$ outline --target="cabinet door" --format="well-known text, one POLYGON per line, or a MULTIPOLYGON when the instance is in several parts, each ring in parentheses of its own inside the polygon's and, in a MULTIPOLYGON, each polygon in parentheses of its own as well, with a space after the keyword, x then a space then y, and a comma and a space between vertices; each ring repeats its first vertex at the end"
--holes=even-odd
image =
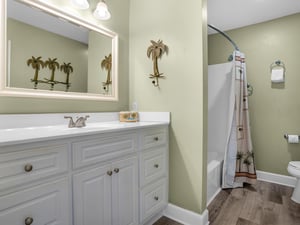
POLYGON ((10 194, 6 195, 0 197, 0 224, 7 225, 20 225, 24 224, 41 225, 47 225, 51 224, 60 225, 70 225, 70 215, 69 210, 70 208, 68 194, 69 185, 67 179, 63 179, 58 181, 47 184, 40 185, 27 189, 10 194))
POLYGON ((111 179, 112 174, 109 166, 105 166, 86 171, 78 174, 74 175, 73 180, 73 189, 74 211, 74 225, 111 225, 111 200, 112 178, 111 179))
POLYGON ((138 172, 137 156, 129 159, 121 160, 112 164, 112 168, 114 173, 112 177, 113 186, 112 199, 112 225, 138 225, 138 184, 137 177, 138 177, 137 170, 138 172))

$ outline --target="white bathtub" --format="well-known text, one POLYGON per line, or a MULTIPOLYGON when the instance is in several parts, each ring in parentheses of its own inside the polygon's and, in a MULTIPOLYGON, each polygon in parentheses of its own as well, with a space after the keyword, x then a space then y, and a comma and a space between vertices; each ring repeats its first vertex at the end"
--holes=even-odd
POLYGON ((233 87, 232 86, 232 72, 233 66, 232 61, 228 63, 218 64, 208 66, 208 152, 207 175, 207 204, 209 204, 221 189, 222 171, 224 155, 226 150, 227 142, 230 133, 231 121, 230 123, 231 113, 230 114, 231 107, 230 102, 233 87))
POLYGON ((221 189, 222 170, 223 162, 223 158, 222 154, 215 152, 208 152, 208 156, 207 173, 207 206, 212 201, 219 192, 221 189))

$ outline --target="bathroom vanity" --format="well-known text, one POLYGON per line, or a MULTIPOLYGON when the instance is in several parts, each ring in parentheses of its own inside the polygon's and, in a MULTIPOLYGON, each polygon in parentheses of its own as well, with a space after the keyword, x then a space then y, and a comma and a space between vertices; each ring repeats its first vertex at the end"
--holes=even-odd
MULTIPOLYGON (((83 128, 68 128, 66 120, 64 125, 30 126, 7 128, 0 127, 0 220, 2 224, 46 225, 50 224, 65 225, 133 225, 150 224, 161 215, 168 202, 168 135, 169 113, 165 114, 166 120, 160 120, 150 114, 140 117, 150 120, 133 123, 121 123, 117 121, 87 121, 87 126, 83 128)), ((112 117, 117 119, 117 112, 112 117)), ((0 120, 6 119, 0 116, 0 120)))

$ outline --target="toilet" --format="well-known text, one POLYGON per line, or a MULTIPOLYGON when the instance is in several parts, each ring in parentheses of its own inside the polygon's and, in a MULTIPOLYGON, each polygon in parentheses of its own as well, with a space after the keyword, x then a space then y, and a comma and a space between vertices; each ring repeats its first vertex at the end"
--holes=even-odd
POLYGON ((295 202, 300 204, 300 161, 291 161, 290 163, 289 161, 288 167, 287 169, 290 175, 296 178, 296 185, 293 192, 291 199, 295 202))

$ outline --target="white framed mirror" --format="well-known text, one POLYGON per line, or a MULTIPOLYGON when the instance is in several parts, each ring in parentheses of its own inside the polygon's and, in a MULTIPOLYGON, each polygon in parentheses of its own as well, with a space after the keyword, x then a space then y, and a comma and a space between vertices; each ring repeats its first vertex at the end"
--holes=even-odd
POLYGON ((44 0, 5 0, 0 2, 1 12, 0 18, 1 28, 1 49, 4 49, 0 55, 1 62, 0 95, 24 97, 49 98, 80 99, 85 99, 107 101, 118 101, 118 34, 93 22, 83 20, 79 15, 76 15, 76 10, 68 10, 55 6, 44 0))

